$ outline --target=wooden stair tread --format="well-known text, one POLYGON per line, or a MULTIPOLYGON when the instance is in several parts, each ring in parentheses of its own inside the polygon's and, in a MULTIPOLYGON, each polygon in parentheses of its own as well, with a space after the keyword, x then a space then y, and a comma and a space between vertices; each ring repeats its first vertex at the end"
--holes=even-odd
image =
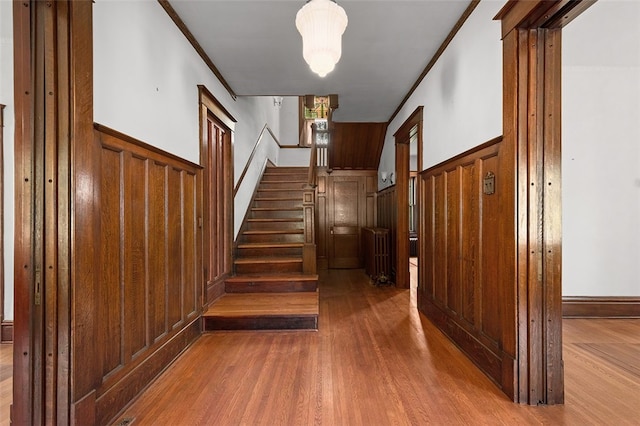
MULTIPOLYGON (((303 192, 305 188, 259 188, 258 191, 261 192, 281 192, 285 191, 290 192, 303 192)), ((284 183, 289 184, 294 183, 296 182, 286 181, 282 183, 284 183)))
POLYGON ((236 246, 240 249, 245 249, 266 248, 300 248, 304 246, 304 243, 241 243, 236 246))
POLYGON ((317 316, 319 311, 318 292, 310 292, 274 293, 233 293, 225 294, 212 304, 203 315, 203 317, 246 317, 271 315, 280 316, 317 316))
POLYGON ((278 282, 287 280, 302 281, 318 281, 318 275, 316 274, 246 274, 231 276, 224 281, 229 282, 245 282, 250 281, 273 282, 278 282))
POLYGON ((265 222, 263 223, 280 222, 303 222, 303 218, 291 217, 289 218, 248 218, 247 221, 250 222, 260 223, 265 222))
POLYGON ((302 201, 301 197, 257 197, 256 196, 255 201, 298 201, 302 202, 302 201))
POLYGON ((301 229, 283 229, 281 230, 248 230, 243 232, 244 235, 265 235, 294 234, 303 234, 305 230, 301 229))
POLYGON ((235 259, 234 264, 269 264, 290 263, 297 262, 302 263, 302 257, 286 257, 282 256, 278 257, 266 257, 262 256, 260 257, 244 257, 235 259))

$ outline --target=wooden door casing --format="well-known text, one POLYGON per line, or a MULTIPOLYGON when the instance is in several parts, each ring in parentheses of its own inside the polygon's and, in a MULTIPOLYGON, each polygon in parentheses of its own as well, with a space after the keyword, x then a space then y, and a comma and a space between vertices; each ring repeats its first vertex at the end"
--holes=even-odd
POLYGON ((224 293, 224 281, 233 271, 233 181, 234 177, 232 147, 232 138, 235 120, 203 85, 199 86, 201 139, 200 150, 200 163, 204 168, 203 178, 204 182, 203 195, 204 210, 203 215, 203 254, 204 258, 202 300, 203 307, 208 305, 224 293))

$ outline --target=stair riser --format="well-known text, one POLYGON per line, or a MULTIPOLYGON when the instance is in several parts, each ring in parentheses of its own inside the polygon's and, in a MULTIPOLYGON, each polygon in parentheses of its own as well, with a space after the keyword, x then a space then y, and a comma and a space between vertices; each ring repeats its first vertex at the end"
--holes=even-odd
POLYGON ((302 248, 254 248, 248 249, 238 248, 237 253, 238 257, 258 257, 281 256, 285 256, 289 257, 294 256, 302 256, 302 248))
POLYGON ((307 174, 273 174, 265 173, 262 178, 262 182, 281 182, 302 181, 306 181, 308 178, 307 174))
POLYGON ((291 330, 295 329, 302 330, 318 330, 318 317, 317 316, 271 316, 259 317, 237 318, 227 318, 203 317, 203 327, 204 331, 228 330, 291 330))
POLYGON ((304 234, 269 234, 265 235, 242 235, 240 242, 245 243, 269 243, 292 242, 297 242, 299 243, 304 242, 304 234))
POLYGON ((253 207, 260 207, 283 208, 291 208, 295 207, 297 208, 302 207, 302 199, 296 200, 291 199, 291 200, 287 199, 283 200, 274 200, 266 199, 268 200, 260 199, 255 199, 254 202, 253 207))
POLYGON ((276 273, 302 273, 302 262, 293 262, 289 263, 286 263, 267 263, 245 264, 239 264, 235 265, 235 270, 236 274, 253 274, 276 273))
POLYGON ((257 193, 257 198, 297 198, 301 200, 303 199, 303 190, 292 190, 286 189, 270 190, 266 191, 259 189, 257 193))
POLYGON ((295 209, 293 210, 252 210, 250 214, 251 218, 302 218, 303 213, 301 209, 295 209))
POLYGON ((303 229, 303 222, 296 221, 294 222, 281 222, 277 221, 263 222, 253 222, 249 221, 247 224, 249 230, 284 230, 299 229, 303 229))
POLYGON ((261 281, 257 281, 253 282, 229 282, 225 283, 225 293, 271 293, 294 292, 315 292, 317 289, 317 281, 271 281, 267 282, 261 281))
POLYGON ((306 187, 306 182, 300 181, 295 181, 262 181, 259 185, 259 190, 268 189, 286 190, 289 189, 298 190, 302 190, 306 187))

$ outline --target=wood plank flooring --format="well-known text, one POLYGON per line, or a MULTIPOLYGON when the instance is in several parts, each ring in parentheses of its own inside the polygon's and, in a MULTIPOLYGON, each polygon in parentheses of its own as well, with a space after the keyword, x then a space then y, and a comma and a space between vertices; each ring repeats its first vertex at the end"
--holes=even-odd
POLYGON ((13 344, 0 344, 0 426, 10 425, 10 407, 12 399, 12 368, 13 344))
MULTIPOLYGON (((638 425, 640 416, 640 319, 569 319, 563 321, 566 404, 561 406, 532 407, 513 404, 445 337, 415 310, 415 292, 371 285, 362 271, 335 270, 320 273, 320 329, 316 332, 217 332, 203 335, 137 400, 116 420, 115 425, 127 418, 133 419, 133 426, 144 425, 449 425, 638 425)), ((11 345, 0 345, 0 425, 8 425, 8 406, 11 379, 5 372, 11 345)))
POLYGON ((133 419, 135 425, 323 425, 525 424, 624 425, 638 424, 640 413, 640 382, 637 371, 640 354, 640 320, 565 320, 566 405, 550 407, 528 407, 514 404, 426 319, 416 312, 414 292, 370 285, 362 271, 332 270, 320 274, 320 327, 318 332, 218 332, 204 335, 117 420, 133 419))

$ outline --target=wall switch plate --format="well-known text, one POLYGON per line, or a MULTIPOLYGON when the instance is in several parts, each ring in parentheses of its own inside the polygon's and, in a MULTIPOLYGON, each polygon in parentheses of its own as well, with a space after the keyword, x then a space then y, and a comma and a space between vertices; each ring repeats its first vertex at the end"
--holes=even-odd
POLYGON ((495 193, 495 175, 494 173, 490 171, 485 175, 483 183, 483 193, 486 195, 490 195, 495 193))

